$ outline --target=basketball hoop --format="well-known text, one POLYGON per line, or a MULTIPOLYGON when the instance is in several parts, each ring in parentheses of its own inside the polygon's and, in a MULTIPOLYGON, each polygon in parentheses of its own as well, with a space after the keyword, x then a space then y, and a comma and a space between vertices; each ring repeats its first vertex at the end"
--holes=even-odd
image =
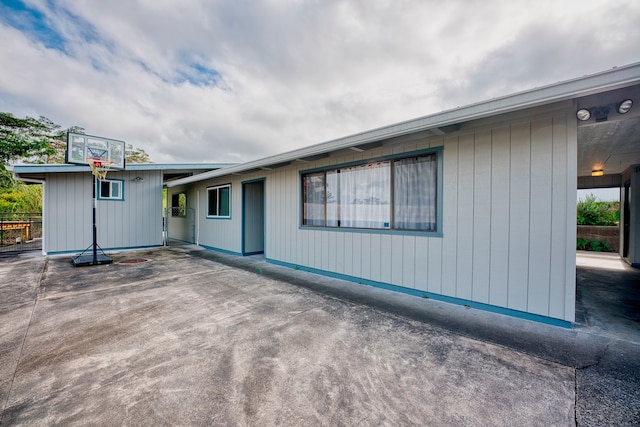
POLYGON ((101 181, 105 180, 107 173, 114 162, 107 156, 108 150, 98 148, 94 147, 86 147, 89 155, 85 160, 90 167, 94 176, 101 181))
POLYGON ((91 168, 93 174, 97 179, 102 181, 106 179, 106 176, 113 162, 112 160, 98 157, 88 157, 86 160, 91 168))

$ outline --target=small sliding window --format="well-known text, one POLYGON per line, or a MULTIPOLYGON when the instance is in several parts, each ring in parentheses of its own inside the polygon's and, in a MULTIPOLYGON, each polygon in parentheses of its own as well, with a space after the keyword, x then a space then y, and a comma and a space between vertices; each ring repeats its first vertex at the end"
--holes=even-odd
POLYGON ((107 179, 103 180, 97 180, 98 192, 98 200, 107 200, 124 201, 124 180, 112 179, 107 179))
POLYGON ((229 184, 207 188, 207 195, 208 199, 207 204, 208 209, 207 212, 207 217, 212 218, 230 218, 230 184, 229 184))

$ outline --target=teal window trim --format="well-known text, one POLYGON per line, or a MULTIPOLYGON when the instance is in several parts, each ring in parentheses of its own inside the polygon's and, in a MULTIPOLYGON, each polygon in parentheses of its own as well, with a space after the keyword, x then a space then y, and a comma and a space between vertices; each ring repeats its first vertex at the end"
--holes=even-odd
POLYGON ((428 237, 443 237, 443 232, 442 228, 443 220, 443 155, 444 147, 440 146, 431 148, 371 158, 350 162, 341 163, 322 167, 302 170, 299 171, 299 177, 298 181, 299 191, 298 215, 299 223, 298 229, 303 230, 331 231, 383 234, 410 235, 428 237), (387 228, 359 228, 328 226, 304 225, 304 211, 303 207, 304 201, 304 194, 303 177, 309 174, 368 164, 373 162, 390 161, 406 158, 414 157, 436 153, 436 230, 410 230, 387 228))
POLYGON ((429 231, 407 230, 394 229, 372 228, 362 228, 340 227, 329 227, 315 226, 299 225, 298 230, 319 231, 348 232, 355 233, 381 234, 417 236, 424 237, 443 237, 442 231, 429 231))
POLYGON ((124 201, 125 199, 124 194, 125 190, 124 185, 124 180, 120 179, 107 179, 103 180, 97 180, 97 200, 114 201, 124 201), (108 191, 109 195, 103 195, 103 189, 106 193, 106 187, 104 188, 105 183, 108 184, 108 191), (114 191, 117 194, 113 196, 114 191), (118 190, 114 190, 114 186, 118 190))
POLYGON ((224 219, 228 220, 231 219, 232 211, 232 206, 231 183, 226 183, 224 184, 208 187, 207 188, 207 201, 206 208, 207 210, 206 219, 224 219), (216 195, 215 211, 212 215, 212 209, 211 200, 212 194, 216 195), (226 206, 223 204, 223 200, 221 198, 221 194, 226 194, 227 196, 226 206), (220 215, 220 211, 227 207, 228 215, 220 215), (226 189, 228 190, 225 192, 220 190, 226 189))
POLYGON ((242 181, 241 184, 248 184, 256 182, 266 181, 266 177, 259 177, 261 178, 257 178, 246 180, 247 181, 242 181))

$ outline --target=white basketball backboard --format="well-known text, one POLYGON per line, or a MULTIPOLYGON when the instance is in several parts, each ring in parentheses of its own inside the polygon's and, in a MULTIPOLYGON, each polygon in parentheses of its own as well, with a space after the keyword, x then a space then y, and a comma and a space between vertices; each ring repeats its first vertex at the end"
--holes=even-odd
POLYGON ((69 132, 67 135, 67 140, 66 163, 75 164, 88 165, 87 157, 99 157, 113 161, 110 169, 125 169, 125 142, 106 138, 69 132))

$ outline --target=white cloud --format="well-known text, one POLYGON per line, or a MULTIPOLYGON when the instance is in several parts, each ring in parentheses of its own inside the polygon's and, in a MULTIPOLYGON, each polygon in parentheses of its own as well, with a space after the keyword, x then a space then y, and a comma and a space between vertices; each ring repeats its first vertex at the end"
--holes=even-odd
POLYGON ((0 17, 1 56, 8 59, 0 70, 0 110, 20 115, 44 115, 65 126, 82 125, 88 133, 125 140, 147 150, 155 162, 221 161, 244 161, 489 98, 638 61, 640 5, 603 2, 542 2, 418 1, 298 1, 230 2, 151 0, 98 2, 85 0, 30 1, 29 6, 41 11, 65 43, 61 51, 44 45, 36 30, 14 28, 0 17))

